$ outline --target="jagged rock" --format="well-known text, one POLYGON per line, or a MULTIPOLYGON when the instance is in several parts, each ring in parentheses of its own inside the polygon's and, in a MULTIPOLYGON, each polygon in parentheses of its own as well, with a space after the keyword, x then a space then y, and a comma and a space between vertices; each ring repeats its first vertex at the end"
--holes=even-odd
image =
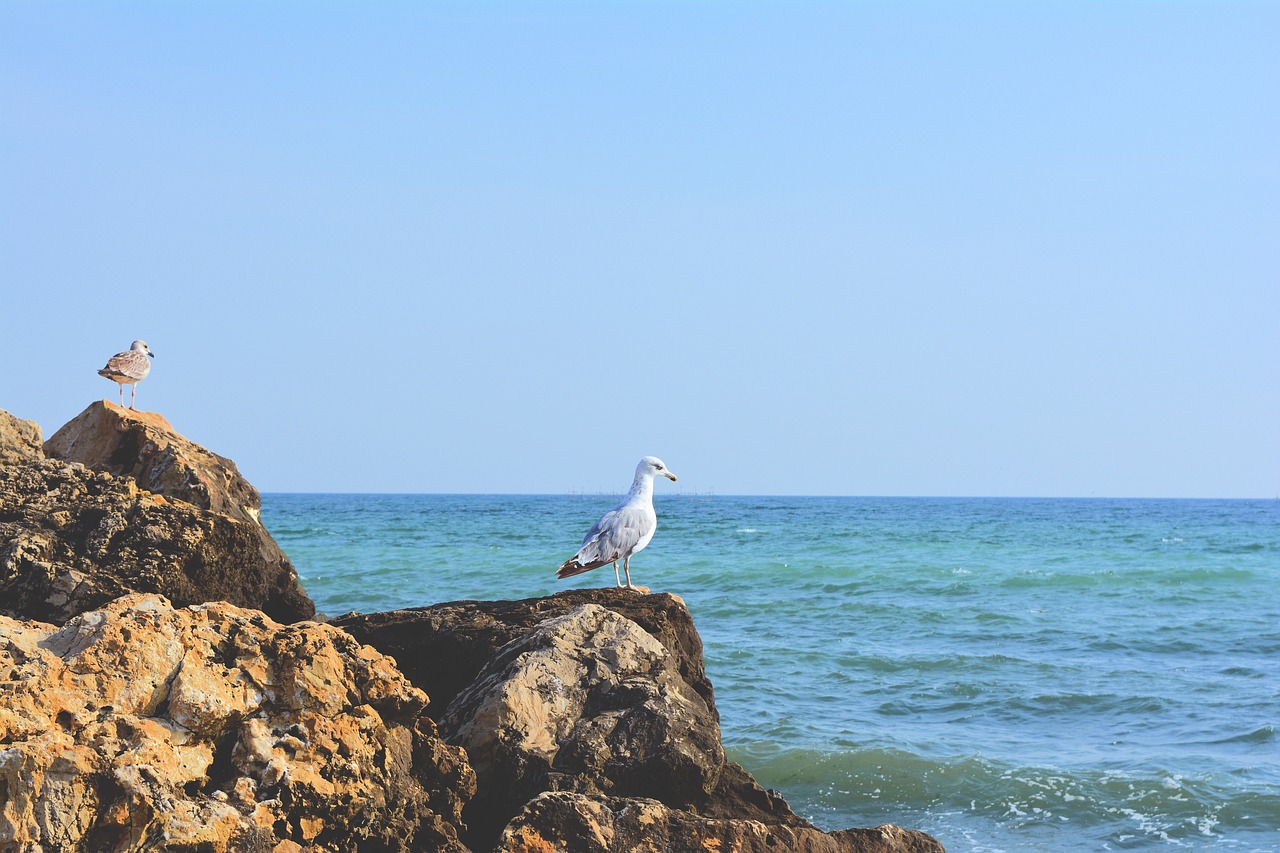
POLYGON ((546 853, 550 851, 573 851, 577 853, 628 853, 639 850, 664 851, 715 851, 725 853, 944 853, 941 843, 927 834, 890 825, 867 829, 844 830, 828 834, 809 826, 768 825, 759 821, 703 818, 685 811, 674 810, 654 799, 594 797, 568 792, 550 792, 535 798, 504 830, 494 853, 546 853))
POLYGON ((0 832, 0 850, 45 851, 65 850, 338 851, 465 851, 457 838, 461 807, 474 788, 474 777, 461 751, 440 741, 431 720, 420 715, 428 697, 408 683, 390 660, 335 628, 309 622, 285 627, 255 612, 219 602, 176 610, 159 595, 131 595, 72 620, 64 627, 0 618, 0 832))
POLYGON ((452 701, 439 726, 447 741, 465 747, 479 779, 478 793, 466 816, 477 828, 499 829, 529 800, 546 790, 572 790, 590 793, 658 796, 683 806, 705 801, 716 785, 725 760, 718 733, 705 702, 680 677, 667 650, 637 624, 601 606, 588 603, 564 615, 548 619, 523 638, 504 646, 468 688, 452 701))
MULTIPOLYGON (((133 478, 142 489, 241 520, 260 524, 261 497, 258 491, 242 477, 234 462, 210 451, 179 434, 161 414, 124 408, 104 400, 92 404, 56 432, 43 446, 44 456, 69 462, 79 462, 89 469, 133 478)), ((280 551, 267 535, 263 543, 280 551)))
POLYGON ((611 589, 576 590, 521 602, 466 602, 282 627, 315 613, 290 564, 258 521, 259 497, 228 461, 184 440, 161 416, 127 410, 96 403, 41 448, 39 428, 0 412, 0 851, 135 851, 466 850, 459 833, 477 850, 513 850, 788 850, 842 853, 935 853, 943 848, 931 837, 890 826, 823 834, 724 756, 714 698, 691 615, 678 597, 611 589), (64 628, 6 618, 65 622, 64 628), (474 751, 478 777, 460 744, 474 751))
POLYGON ((702 643, 686 604, 672 594, 640 595, 631 590, 609 588, 568 590, 551 596, 514 601, 461 601, 373 614, 348 614, 332 620, 361 640, 396 658, 405 674, 434 698, 428 711, 437 721, 453 698, 468 686, 502 646, 526 635, 545 619, 565 614, 587 603, 600 604, 639 624, 673 655, 677 669, 685 680, 703 699, 718 723, 712 686, 705 672, 702 643))
POLYGON ((0 466, 10 465, 43 458, 41 432, 39 427, 35 422, 20 419, 5 411, 0 409, 0 466))
MULTIPOLYGON (((289 622, 314 616, 315 606, 300 586, 295 569, 253 514, 238 510, 227 514, 140 488, 133 477, 88 470, 82 463, 32 457, 16 464, 0 465, 0 612, 16 617, 60 623, 79 613, 99 608, 118 596, 135 592, 161 593, 179 606, 216 600, 257 608, 278 621, 289 622)), ((192 476, 200 483, 239 479, 234 471, 217 465, 192 476)), ((200 456, 194 451, 183 451, 181 458, 192 461, 200 456)), ((184 494, 197 500, 203 492, 190 488, 184 494)), ((62 453, 66 448, 51 441, 45 445, 62 453)), ((224 493, 244 498, 243 488, 224 493)), ((139 452, 157 458, 145 445, 139 452)), ((176 462, 165 470, 179 470, 176 462)), ((89 411, 105 407, 96 403, 89 411)))
MULTIPOLYGON (((712 686, 706 675, 700 638, 685 602, 671 594, 644 595, 622 588, 571 589, 551 596, 517 601, 461 601, 376 614, 348 614, 332 620, 362 641, 394 657, 408 678, 434 698, 427 712, 439 721, 456 696, 470 685, 504 645, 523 639, 545 620, 566 614, 586 604, 596 604, 622 615, 645 629, 670 655, 669 663, 705 704, 706 712, 700 721, 704 739, 721 739, 712 686)), ((741 766, 723 760, 715 788, 697 800, 696 809, 706 815, 755 819, 771 823, 802 823, 779 795, 764 790, 741 766)), ((493 801, 486 796, 483 785, 467 816, 474 835, 492 840, 513 814, 509 799, 503 807, 485 811, 493 801)), ((667 780, 656 780, 652 786, 660 799, 667 799, 667 780)), ((688 805, 688 796, 671 801, 678 806, 688 805)), ((671 791, 689 790, 672 784, 671 791)))
MULTIPOLYGON (((670 594, 643 595, 627 590, 602 588, 566 591, 549 597, 515 602, 457 602, 378 614, 347 614, 331 622, 396 659, 404 674, 435 698, 427 712, 440 721, 447 740, 466 747, 479 773, 478 791, 464 815, 471 831, 465 838, 475 850, 489 849, 526 802, 548 791, 574 792, 595 803, 618 797, 659 800, 679 821, 727 821, 794 830, 798 837, 826 837, 793 812, 779 794, 765 791, 742 767, 724 758, 711 684, 706 678, 701 641, 684 601, 670 594)), ((848 847, 815 847, 819 850, 855 850, 848 847)), ((579 850, 552 845, 544 850, 579 850)))

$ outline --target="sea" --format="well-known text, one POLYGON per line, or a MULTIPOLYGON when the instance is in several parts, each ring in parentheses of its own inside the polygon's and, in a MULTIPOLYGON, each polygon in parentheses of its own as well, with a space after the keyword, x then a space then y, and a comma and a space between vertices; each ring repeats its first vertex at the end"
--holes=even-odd
MULTIPOLYGON (((658 534, 631 562, 633 582, 686 600, 702 638, 728 755, 824 830, 893 823, 931 833, 953 853, 1062 853, 1111 850, 1280 851, 1280 500, 1013 499, 985 498, 757 497, 687 494, 658 488, 658 534)), ((322 613, 371 612, 464 599, 523 599, 577 586, 613 586, 609 567, 559 582, 554 569, 575 552, 585 531, 620 495, 381 495, 265 494, 262 520, 298 568, 304 586, 322 613)))

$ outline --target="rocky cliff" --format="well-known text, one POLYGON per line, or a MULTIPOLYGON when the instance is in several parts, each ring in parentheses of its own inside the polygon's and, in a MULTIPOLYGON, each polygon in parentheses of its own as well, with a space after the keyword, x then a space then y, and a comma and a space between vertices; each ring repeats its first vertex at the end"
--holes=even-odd
POLYGON ((693 619, 678 597, 604 588, 513 602, 458 602, 378 614, 349 614, 326 624, 303 621, 314 612, 291 566, 257 519, 258 495, 229 461, 185 440, 161 417, 96 403, 41 447, 39 428, 0 411, 0 853, 63 851, 428 851, 513 853, 517 851, 811 851, 815 853, 934 853, 943 847, 926 834, 890 826, 825 833, 794 814, 780 795, 765 790, 724 754, 714 696, 693 619))

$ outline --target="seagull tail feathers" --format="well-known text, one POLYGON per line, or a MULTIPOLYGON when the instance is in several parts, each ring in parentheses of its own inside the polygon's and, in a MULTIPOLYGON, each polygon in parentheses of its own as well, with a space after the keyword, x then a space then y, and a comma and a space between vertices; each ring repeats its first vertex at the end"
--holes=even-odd
POLYGON ((561 565, 557 572, 557 578, 562 579, 581 574, 607 564, 613 561, 598 561, 585 564, 579 563, 576 556, 571 558, 561 565))

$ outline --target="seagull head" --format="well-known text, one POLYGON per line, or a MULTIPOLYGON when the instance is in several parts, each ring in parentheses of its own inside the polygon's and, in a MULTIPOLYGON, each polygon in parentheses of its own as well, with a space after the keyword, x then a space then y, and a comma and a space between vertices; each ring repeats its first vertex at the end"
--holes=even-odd
POLYGON ((654 456, 645 456, 640 462, 637 467, 637 474, 647 473, 651 476, 655 476, 659 475, 664 476, 674 482, 677 481, 676 475, 668 469, 662 460, 654 456))
POLYGON ((154 358, 154 354, 150 350, 148 344, 142 340, 134 340, 130 348, 133 351, 138 351, 146 353, 147 356, 154 358))

